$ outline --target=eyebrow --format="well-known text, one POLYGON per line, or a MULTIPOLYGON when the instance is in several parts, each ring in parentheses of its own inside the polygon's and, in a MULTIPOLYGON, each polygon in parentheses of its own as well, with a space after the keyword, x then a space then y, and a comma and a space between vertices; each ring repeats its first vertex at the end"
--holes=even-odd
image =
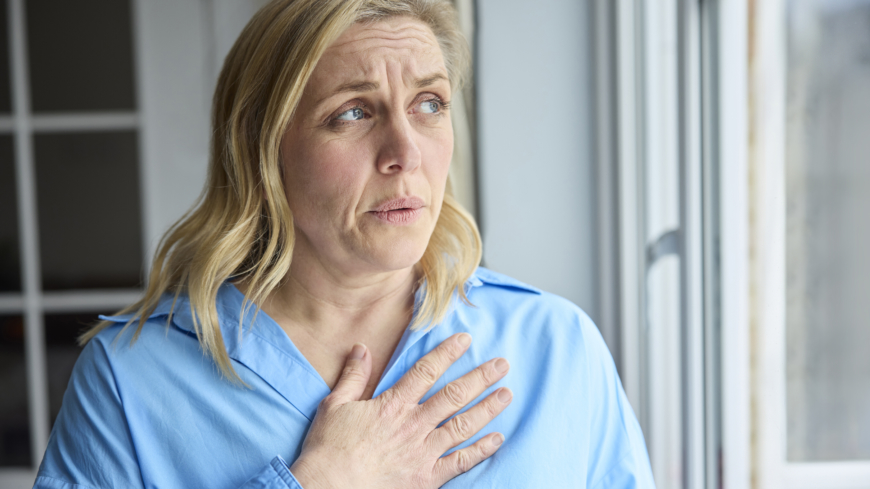
POLYGON ((423 88, 431 85, 441 80, 448 81, 448 78, 442 73, 438 72, 426 76, 415 81, 416 88, 423 88))
POLYGON ((381 87, 378 82, 364 81, 351 81, 353 82, 346 83, 340 86, 329 95, 330 96, 346 92, 357 92, 355 93, 363 92, 374 91, 381 87))
MULTIPOLYGON (((380 88, 380 83, 371 81, 352 81, 341 85, 329 94, 322 98, 316 103, 319 105, 329 98, 341 93, 358 93, 374 91, 380 88)), ((427 75, 414 81, 413 85, 417 88, 424 88, 430 86, 439 81, 448 81, 447 76, 439 72, 427 75)))

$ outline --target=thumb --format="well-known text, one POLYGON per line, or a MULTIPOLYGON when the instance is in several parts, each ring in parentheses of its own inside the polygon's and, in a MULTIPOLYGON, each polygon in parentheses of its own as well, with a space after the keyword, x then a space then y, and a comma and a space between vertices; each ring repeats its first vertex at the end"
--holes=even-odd
POLYGON ((353 347, 348 357, 341 376, 335 386, 330 397, 338 404, 359 400, 365 389, 371 374, 371 356, 366 346, 360 343, 356 343, 353 347))

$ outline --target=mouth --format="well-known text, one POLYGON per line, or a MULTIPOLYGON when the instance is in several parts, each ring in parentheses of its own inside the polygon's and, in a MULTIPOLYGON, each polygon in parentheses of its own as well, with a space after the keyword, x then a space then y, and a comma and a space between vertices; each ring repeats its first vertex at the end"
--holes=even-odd
POLYGON ((422 209, 425 205, 421 198, 411 196, 392 199, 381 203, 368 213, 371 214, 379 220, 385 223, 395 225, 408 225, 416 221, 418 217, 422 214, 422 209))

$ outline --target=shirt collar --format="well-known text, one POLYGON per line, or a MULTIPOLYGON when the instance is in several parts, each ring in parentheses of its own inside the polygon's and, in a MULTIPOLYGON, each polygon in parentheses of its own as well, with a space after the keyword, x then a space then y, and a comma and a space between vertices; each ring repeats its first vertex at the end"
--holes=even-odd
MULTIPOLYGON (((282 329, 266 314, 244 301, 244 296, 232 283, 224 283, 219 290, 217 297, 217 312, 223 340, 229 357, 248 368, 267 383, 309 419, 313 418, 319 403, 331 390, 282 329), (243 308, 245 316, 240 323, 243 308)), ((166 294, 148 318, 166 317, 172 312, 171 325, 191 335, 196 336, 190 303, 186 295, 174 296, 166 294)), ((504 275, 479 267, 465 283, 465 290, 467 294, 474 288, 490 285, 513 288, 539 294, 540 290, 504 275)), ((404 353, 428 333, 432 329, 425 326, 415 331, 406 329, 395 351, 384 372, 385 378, 404 353)), ((128 322, 134 314, 114 316, 101 316, 101 319, 118 322, 128 322)), ((449 323, 452 309, 461 305, 455 296, 445 323, 449 323)), ((422 293, 418 291, 414 302, 419 304, 422 293)), ((389 386, 383 385, 375 392, 376 396, 389 386)))
POLYGON ((483 267, 478 267, 474 274, 466 283, 466 287, 476 287, 486 284, 517 289, 537 294, 541 294, 542 290, 505 275, 493 271, 483 267))
MULTIPOLYGON (((219 324, 228 357, 252 371, 307 417, 313 419, 318 403, 330 392, 329 388, 280 327, 268 315, 244 303, 245 318, 239 323, 243 310, 244 296, 232 283, 224 283, 219 290, 216 299, 219 324)), ((177 299, 167 293, 152 313, 148 319, 166 317, 172 312, 171 325, 192 336, 196 336, 190 303, 186 295, 180 295, 177 299)), ((120 322, 128 322, 134 314, 114 316, 99 316, 105 320, 120 322)))

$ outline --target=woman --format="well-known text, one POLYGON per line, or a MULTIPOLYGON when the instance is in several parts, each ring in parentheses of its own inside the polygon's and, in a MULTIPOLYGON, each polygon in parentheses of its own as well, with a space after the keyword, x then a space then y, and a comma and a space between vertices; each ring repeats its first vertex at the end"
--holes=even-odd
POLYGON ((592 322, 576 305, 477 266, 482 251, 475 223, 450 196, 447 177, 453 142, 449 111, 451 94, 460 85, 468 56, 447 0, 274 0, 252 19, 228 56, 215 93, 210 177, 200 205, 167 233, 155 260, 144 299, 88 332, 36 482, 36 487, 379 487, 649 487, 653 485, 643 439, 607 351, 592 322))

